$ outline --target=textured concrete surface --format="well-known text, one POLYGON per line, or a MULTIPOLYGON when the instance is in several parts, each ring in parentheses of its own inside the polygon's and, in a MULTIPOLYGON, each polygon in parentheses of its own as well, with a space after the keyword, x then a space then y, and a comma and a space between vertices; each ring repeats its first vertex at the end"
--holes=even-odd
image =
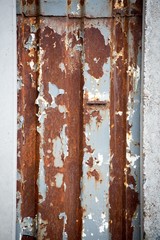
POLYGON ((16 75, 16 11, 15 0, 1 0, 0 15, 0 81, 1 85, 0 92, 0 240, 15 240, 16 197, 16 145, 17 140, 16 132, 17 134, 16 103, 17 88, 16 75))
POLYGON ((149 240, 156 240, 160 239, 160 121, 159 117, 160 109, 160 0, 146 0, 145 13, 145 32, 144 55, 144 74, 143 97, 143 142, 144 170, 143 168, 144 174, 144 229, 145 235, 144 239, 149 240))

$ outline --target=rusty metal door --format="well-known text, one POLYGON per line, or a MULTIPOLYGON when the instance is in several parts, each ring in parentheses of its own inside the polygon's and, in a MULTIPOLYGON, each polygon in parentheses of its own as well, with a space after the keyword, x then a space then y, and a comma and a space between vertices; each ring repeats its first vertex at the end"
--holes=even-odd
POLYGON ((140 240, 140 149, 140 89, 142 4, 142 0, 22 0, 17 2, 18 66, 18 162, 17 185, 17 239, 60 240, 76 240, 81 239, 92 240, 123 240, 140 240))

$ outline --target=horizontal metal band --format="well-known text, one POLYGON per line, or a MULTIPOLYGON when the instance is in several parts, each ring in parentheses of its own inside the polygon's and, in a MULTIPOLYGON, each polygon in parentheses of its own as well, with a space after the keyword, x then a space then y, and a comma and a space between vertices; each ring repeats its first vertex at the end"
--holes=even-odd
POLYGON ((109 0, 103 0, 99 1, 95 0, 43 0, 28 0, 24 1, 20 0, 17 0, 17 14, 23 14, 26 16, 60 16, 79 17, 77 18, 82 17, 84 16, 90 18, 113 17, 118 15, 119 16, 130 16, 141 15, 142 11, 141 6, 141 0, 134 1, 132 0, 128 0, 127 3, 123 3, 123 1, 119 1, 118 4, 116 0, 111 1, 109 0))

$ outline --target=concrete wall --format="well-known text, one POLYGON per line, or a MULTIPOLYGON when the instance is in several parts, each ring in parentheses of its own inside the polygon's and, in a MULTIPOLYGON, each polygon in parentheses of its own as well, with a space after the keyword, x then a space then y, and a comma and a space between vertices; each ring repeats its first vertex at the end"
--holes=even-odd
POLYGON ((143 132, 142 130, 143 138, 143 171, 144 177, 143 175, 144 186, 143 184, 144 192, 144 224, 145 240, 156 240, 160 239, 160 0, 146 0, 145 9, 145 18, 144 61, 144 69, 143 98, 143 132))
POLYGON ((0 0, 0 85, 0 150, 0 240, 11 240, 15 239, 15 224, 16 187, 16 144, 17 140, 16 133, 16 97, 17 93, 16 72, 16 21, 15 2, 17 1, 11 0, 0 0))

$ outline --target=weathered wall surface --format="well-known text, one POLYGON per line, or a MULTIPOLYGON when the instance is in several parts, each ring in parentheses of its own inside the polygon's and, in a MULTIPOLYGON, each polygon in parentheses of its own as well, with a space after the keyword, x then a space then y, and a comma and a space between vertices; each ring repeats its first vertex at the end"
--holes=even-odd
POLYGON ((145 240, 156 240, 160 239, 160 177, 160 156, 159 152, 160 146, 160 122, 159 118, 160 106, 160 72, 159 74, 160 66, 160 0, 147 0, 145 8, 145 28, 144 61, 144 73, 143 106, 143 143, 144 165, 144 224, 145 240))
POLYGON ((0 81, 1 85, 0 92, 0 240, 15 240, 15 226, 16 204, 16 142, 17 138, 16 133, 16 97, 17 93, 16 78, 16 10, 15 1, 11 0, 1 0, 0 3, 1 4, 0 9, 0 81))

